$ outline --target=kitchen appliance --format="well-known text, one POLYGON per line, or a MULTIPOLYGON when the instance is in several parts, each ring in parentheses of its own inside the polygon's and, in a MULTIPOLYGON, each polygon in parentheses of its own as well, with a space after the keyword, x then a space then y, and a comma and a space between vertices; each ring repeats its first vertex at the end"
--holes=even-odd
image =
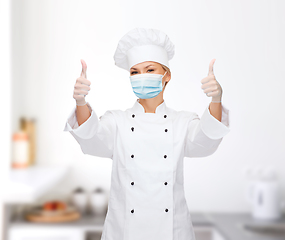
POLYGON ((78 209, 81 214, 85 214, 87 210, 88 198, 88 196, 84 189, 80 187, 78 187, 73 191, 72 196, 72 202, 74 206, 78 209))
POLYGON ((91 209, 93 214, 98 215, 102 215, 106 213, 107 207, 107 199, 105 191, 101 188, 99 187, 95 189, 94 192, 91 193, 90 200, 91 209))
POLYGON ((282 202, 281 195, 280 186, 275 173, 273 169, 266 168, 268 169, 260 171, 257 177, 251 181, 248 187, 246 196, 247 200, 251 203, 252 207, 252 214, 253 218, 260 219, 277 219, 281 218, 282 214, 282 202))

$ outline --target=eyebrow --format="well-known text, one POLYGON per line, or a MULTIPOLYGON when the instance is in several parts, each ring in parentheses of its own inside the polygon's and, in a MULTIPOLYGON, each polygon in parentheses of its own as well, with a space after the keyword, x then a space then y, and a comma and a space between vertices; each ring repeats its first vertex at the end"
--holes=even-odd
MULTIPOLYGON (((144 68, 148 68, 150 66, 155 66, 152 64, 149 65, 144 68)), ((130 68, 136 70, 138 69, 135 68, 130 68)))

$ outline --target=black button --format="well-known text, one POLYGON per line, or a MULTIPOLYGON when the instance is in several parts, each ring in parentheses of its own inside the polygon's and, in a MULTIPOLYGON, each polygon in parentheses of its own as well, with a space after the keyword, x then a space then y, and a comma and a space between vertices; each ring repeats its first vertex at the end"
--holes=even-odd
POLYGON ((134 155, 131 155, 131 158, 134 158, 134 155))
POLYGON ((167 158, 167 155, 164 155, 164 158, 167 158))
POLYGON ((134 131, 134 127, 132 127, 131 130, 134 131))
POLYGON ((167 185, 169 183, 166 182, 163 184, 167 185))
POLYGON ((134 185, 134 182, 131 182, 131 185, 134 185))
POLYGON ((132 116, 134 119, 135 115, 135 114, 133 114, 132 116))
POLYGON ((169 131, 167 130, 169 129, 165 129, 165 132, 169 131))
POLYGON ((134 213, 134 209, 133 210, 132 208, 131 213, 134 213))
POLYGON ((165 212, 168 212, 168 209, 165 209, 165 212))
POLYGON ((168 115, 164 115, 164 118, 168 117, 166 116, 168 115))

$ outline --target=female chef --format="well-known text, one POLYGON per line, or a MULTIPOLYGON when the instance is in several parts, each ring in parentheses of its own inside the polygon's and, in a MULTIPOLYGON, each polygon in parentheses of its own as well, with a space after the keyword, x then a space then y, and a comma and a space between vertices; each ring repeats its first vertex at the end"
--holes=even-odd
POLYGON ((195 236, 191 218, 184 194, 183 157, 204 157, 213 154, 217 149, 224 136, 229 132, 229 110, 221 104, 222 90, 213 73, 214 58, 210 63, 208 76, 203 79, 201 88, 208 97, 212 97, 212 101, 205 110, 201 118, 194 112, 186 111, 177 111, 167 106, 163 97, 164 88, 171 78, 168 61, 174 56, 174 46, 166 34, 156 29, 135 28, 123 36, 120 40, 114 55, 115 65, 126 70, 130 73, 130 83, 134 93, 138 97, 131 108, 124 110, 107 110, 99 119, 95 111, 85 99, 90 89, 91 82, 86 77, 86 63, 82 61, 82 74, 76 81, 73 97, 76 101, 76 106, 68 117, 64 131, 69 131, 79 144, 83 153, 113 160, 112 168, 110 193, 108 203, 108 209, 105 220, 101 240, 195 240, 195 236))

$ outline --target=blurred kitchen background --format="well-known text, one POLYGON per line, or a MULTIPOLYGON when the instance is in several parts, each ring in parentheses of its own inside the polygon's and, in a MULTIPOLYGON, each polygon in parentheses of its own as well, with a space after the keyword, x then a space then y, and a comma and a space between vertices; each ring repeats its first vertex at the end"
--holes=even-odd
POLYGON ((87 79, 91 81, 91 89, 86 99, 101 117, 108 109, 126 109, 132 106, 136 99, 129 82, 129 73, 114 65, 113 56, 119 39, 130 30, 136 27, 155 28, 164 31, 175 45, 175 56, 170 62, 172 78, 164 93, 166 105, 176 110, 194 111, 201 116, 211 100, 202 92, 200 80, 207 76, 210 62, 215 57, 214 73, 223 90, 222 104, 230 110, 230 133, 225 136, 218 149, 213 155, 203 158, 184 158, 185 192, 197 240, 285 239, 285 125, 284 101, 285 77, 285 28, 284 1, 244 0, 240 1, 212 0, 159 0, 153 1, 113 0, 109 1, 59 0, 2 0, 0 8, 1 22, 1 123, 2 131, 0 171, 1 183, 1 198, 0 219, 1 239, 18 240, 100 240, 106 211, 111 178, 112 160, 83 154, 79 145, 70 133, 63 131, 68 116, 75 106, 73 95, 74 84, 81 72, 81 58, 87 63, 87 79))

